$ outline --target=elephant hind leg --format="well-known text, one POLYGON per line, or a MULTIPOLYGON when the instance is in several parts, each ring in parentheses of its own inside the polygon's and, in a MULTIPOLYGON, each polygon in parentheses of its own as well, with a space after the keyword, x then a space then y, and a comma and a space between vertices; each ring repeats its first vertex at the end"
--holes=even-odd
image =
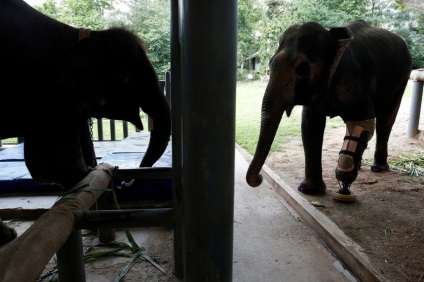
POLYGON ((385 112, 381 115, 377 116, 376 121, 376 143, 374 157, 374 161, 371 167, 371 172, 381 172, 390 170, 388 162, 387 164, 388 152, 388 144, 391 131, 396 119, 397 115, 402 99, 402 95, 398 95, 398 97, 393 107, 385 112))
POLYGON ((1 246, 11 241, 17 237, 17 233, 16 230, 8 226, 0 219, 0 246, 1 246))
POLYGON ((371 166, 371 171, 374 172, 380 172, 387 171, 389 170, 389 166, 387 162, 388 152, 388 141, 391 130, 391 126, 389 131, 386 126, 382 126, 380 122, 380 126, 378 120, 377 119, 376 128, 376 144, 374 156, 374 161, 372 165, 371 166))

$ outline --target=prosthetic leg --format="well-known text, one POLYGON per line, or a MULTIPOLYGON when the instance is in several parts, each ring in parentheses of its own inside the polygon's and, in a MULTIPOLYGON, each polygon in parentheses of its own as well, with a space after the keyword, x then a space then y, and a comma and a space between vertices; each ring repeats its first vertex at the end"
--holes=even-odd
POLYGON ((360 169, 363 152, 367 147, 368 141, 372 138, 375 126, 375 122, 374 118, 369 120, 346 122, 346 134, 344 138, 344 142, 341 150, 339 154, 338 164, 335 173, 337 179, 340 187, 339 191, 333 193, 333 199, 334 199, 346 202, 352 202, 356 200, 356 195, 352 194, 350 190, 350 186, 355 181, 358 174, 358 170, 360 169))

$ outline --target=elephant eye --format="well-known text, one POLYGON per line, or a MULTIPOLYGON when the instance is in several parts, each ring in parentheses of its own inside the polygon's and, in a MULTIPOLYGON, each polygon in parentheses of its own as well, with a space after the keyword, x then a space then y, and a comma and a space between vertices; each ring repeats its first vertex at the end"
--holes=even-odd
POLYGON ((305 61, 296 66, 295 70, 297 74, 300 78, 304 78, 308 76, 310 71, 310 67, 308 62, 305 61))
POLYGON ((125 85, 129 83, 130 80, 129 76, 128 76, 124 74, 120 74, 119 76, 118 74, 117 83, 121 85, 125 85))

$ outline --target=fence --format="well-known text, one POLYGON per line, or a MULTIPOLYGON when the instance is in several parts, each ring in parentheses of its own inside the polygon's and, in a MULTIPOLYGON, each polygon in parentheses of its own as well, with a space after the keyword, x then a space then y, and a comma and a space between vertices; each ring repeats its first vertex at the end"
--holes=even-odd
MULTIPOLYGON (((106 119, 93 119, 92 134, 93 141, 112 141, 121 140, 129 136, 131 133, 140 131, 134 126, 125 121, 106 119)), ((22 137, 17 137, 1 140, 0 141, 0 148, 3 145, 15 145, 23 142, 24 141, 22 137)), ((146 114, 141 114, 140 116, 144 125, 146 130, 150 131, 152 124, 151 120, 146 114)))
MULTIPOLYGON (((130 124, 126 121, 121 121, 106 119, 97 119, 93 121, 93 131, 92 135, 93 141, 114 141, 123 139, 129 136, 131 133, 140 131, 134 125, 130 124)), ((150 118, 145 114, 141 114, 141 118, 146 130, 150 131, 152 126, 152 122, 150 118)))

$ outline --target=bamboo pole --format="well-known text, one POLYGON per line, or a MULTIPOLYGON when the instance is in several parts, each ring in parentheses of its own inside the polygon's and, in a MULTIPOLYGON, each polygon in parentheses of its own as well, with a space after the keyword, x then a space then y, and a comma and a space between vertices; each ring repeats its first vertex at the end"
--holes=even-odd
POLYGON ((105 163, 102 163, 74 187, 84 186, 88 184, 92 189, 89 191, 78 191, 72 194, 68 194, 57 201, 50 210, 45 213, 26 230, 23 234, 0 249, 0 281, 5 282, 13 281, 18 282, 37 281, 46 266, 52 257, 61 247, 74 230, 76 211, 85 211, 90 209, 102 193, 103 189, 107 188, 112 178, 115 167, 105 163))

